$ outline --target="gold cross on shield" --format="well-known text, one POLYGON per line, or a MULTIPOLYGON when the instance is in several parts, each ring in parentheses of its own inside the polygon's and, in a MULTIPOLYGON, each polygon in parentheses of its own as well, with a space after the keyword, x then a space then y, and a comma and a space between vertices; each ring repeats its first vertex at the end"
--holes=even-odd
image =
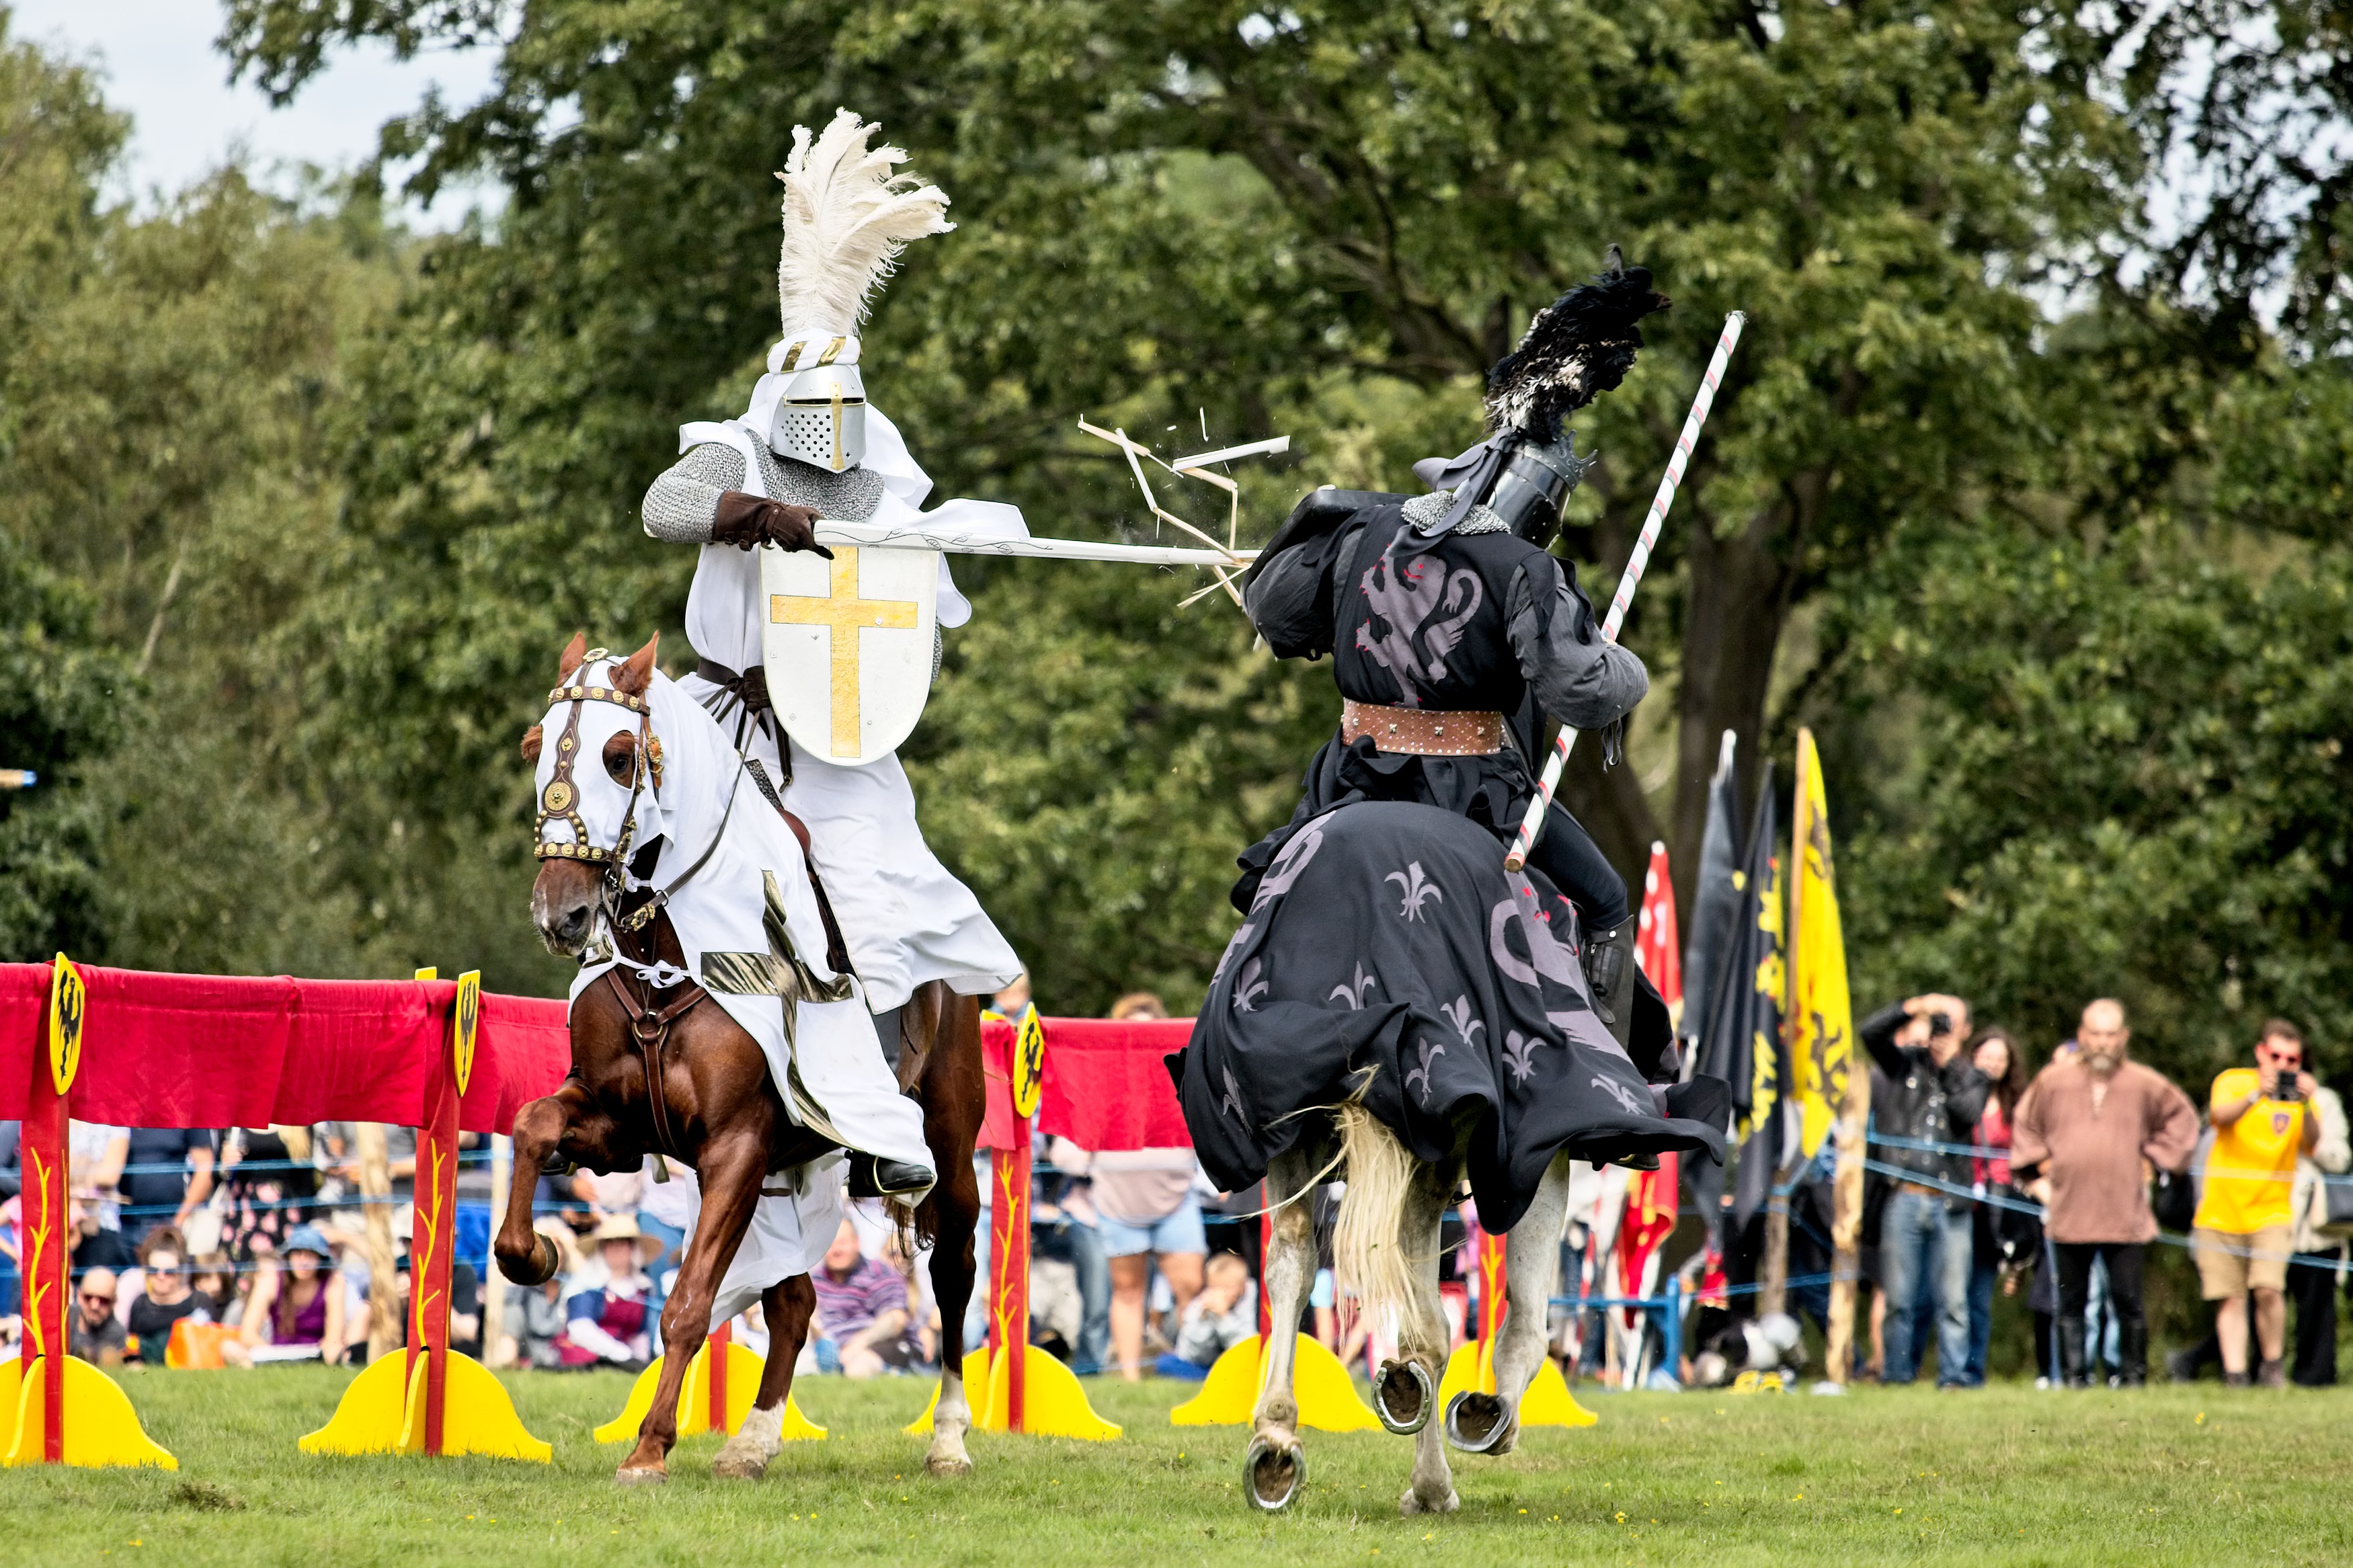
POLYGON ((771 621, 778 625, 825 626, 830 633, 832 747, 834 755, 856 757, 861 749, 860 628, 915 629, 919 625, 917 603, 910 600, 860 598, 858 592, 858 548, 834 545, 828 596, 771 595, 771 621))

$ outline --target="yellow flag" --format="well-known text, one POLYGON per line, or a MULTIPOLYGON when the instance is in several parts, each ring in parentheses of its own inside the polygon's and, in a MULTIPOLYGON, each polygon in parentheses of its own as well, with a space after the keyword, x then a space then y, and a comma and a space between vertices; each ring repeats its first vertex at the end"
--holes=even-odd
POLYGON ((1817 750, 1810 730, 1799 729, 1792 840, 1797 874, 1791 879, 1789 992, 1784 1013, 1801 1114, 1801 1149, 1809 1158, 1819 1150, 1844 1100, 1852 1058, 1852 1031, 1848 982, 1823 784, 1817 750))

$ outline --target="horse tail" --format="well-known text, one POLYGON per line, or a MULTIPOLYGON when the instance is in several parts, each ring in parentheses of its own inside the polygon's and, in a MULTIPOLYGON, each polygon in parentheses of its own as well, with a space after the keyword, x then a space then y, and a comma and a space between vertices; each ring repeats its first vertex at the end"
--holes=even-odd
POLYGON ((1417 1163, 1394 1132, 1353 1098, 1336 1110, 1346 1182, 1333 1236, 1335 1276, 1353 1289, 1372 1322, 1394 1321, 1400 1342, 1442 1342, 1442 1324, 1427 1321, 1427 1294, 1418 1288, 1416 1268, 1430 1261, 1409 1257, 1402 1226, 1417 1163))

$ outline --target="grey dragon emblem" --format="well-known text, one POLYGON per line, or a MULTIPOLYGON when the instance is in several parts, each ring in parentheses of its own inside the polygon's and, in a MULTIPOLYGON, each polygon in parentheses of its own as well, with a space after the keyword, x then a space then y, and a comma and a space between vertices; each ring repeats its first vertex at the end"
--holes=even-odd
POLYGON ((1504 1062, 1515 1083, 1523 1083, 1534 1073, 1533 1052, 1538 1041, 1535 1037, 1525 1037, 1515 1030, 1508 1030, 1505 1038, 1504 1062))
POLYGON ((1362 575, 1360 588, 1373 614, 1356 631, 1356 645, 1397 680, 1402 706, 1419 707, 1423 687, 1446 679, 1447 658, 1461 642, 1484 595, 1479 575, 1464 568, 1448 574, 1441 563, 1426 555, 1409 560, 1401 570, 1393 560, 1398 540, 1393 540, 1376 563, 1362 575))
POLYGON ((1232 998, 1232 1007, 1236 1012, 1248 1013, 1255 1011, 1258 999, 1270 990, 1268 984, 1259 979, 1261 970, 1261 961, 1254 957, 1246 962, 1238 977, 1232 998))
POLYGON ((1440 1010, 1452 1025, 1466 1046, 1475 1044, 1475 1035, 1484 1029, 1484 1021, 1472 1018, 1472 1005, 1466 994, 1459 996, 1453 1003, 1442 1005, 1440 1010))
POLYGON ((1400 915, 1409 921, 1420 921, 1423 904, 1433 899, 1443 902, 1443 892, 1427 879, 1419 862, 1413 861, 1406 871, 1388 873, 1383 880, 1398 884, 1402 892, 1400 915))
POLYGON ((1405 1080, 1409 1087, 1418 1078, 1421 1084, 1419 1098, 1425 1109, 1429 1103, 1432 1087, 1431 1069, 1435 1058, 1445 1054, 1446 1047, 1425 1037, 1419 1044, 1419 1067, 1405 1073, 1405 1080))
POLYGON ((1355 966, 1354 982, 1335 987, 1327 999, 1344 1001, 1351 1010, 1361 1010, 1365 1005, 1365 996, 1377 983, 1377 977, 1366 973, 1360 963, 1355 966))

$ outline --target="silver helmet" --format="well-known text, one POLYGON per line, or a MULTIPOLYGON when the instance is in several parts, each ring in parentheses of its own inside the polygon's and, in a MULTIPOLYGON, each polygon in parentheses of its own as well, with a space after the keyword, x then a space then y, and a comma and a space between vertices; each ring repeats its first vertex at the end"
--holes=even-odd
POLYGON ((907 243, 954 229, 944 216, 949 199, 937 187, 893 171, 909 154, 897 147, 871 145, 881 129, 843 108, 819 135, 797 126, 787 166, 777 176, 786 184, 777 286, 784 338, 771 357, 770 371, 783 382, 764 435, 776 453, 836 473, 860 465, 866 454, 865 391, 859 370, 859 327, 907 243))
POLYGON ((859 342, 855 338, 839 337, 808 339, 786 345, 779 368, 784 383, 765 436, 769 447, 778 454, 836 473, 860 466, 866 453, 866 403, 862 380, 856 363, 859 342))

